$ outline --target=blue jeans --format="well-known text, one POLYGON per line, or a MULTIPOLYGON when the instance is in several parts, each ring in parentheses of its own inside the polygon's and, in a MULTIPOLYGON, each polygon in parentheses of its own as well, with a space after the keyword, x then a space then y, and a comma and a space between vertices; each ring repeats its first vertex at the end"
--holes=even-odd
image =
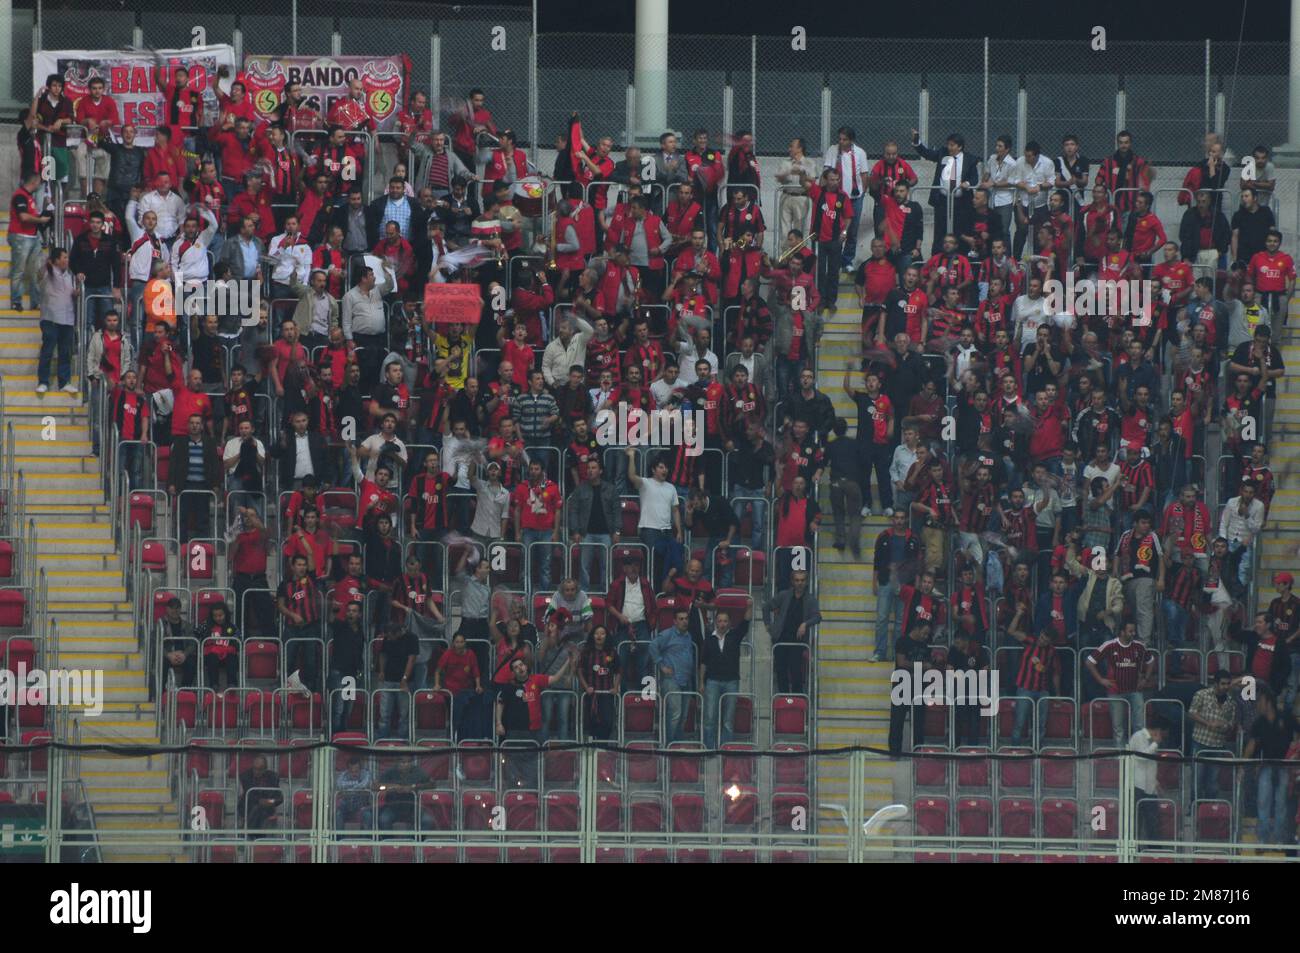
POLYGON ((326 684, 330 699, 330 722, 332 735, 343 731, 348 722, 354 701, 345 700, 341 692, 343 685, 343 676, 339 670, 330 670, 326 684))
POLYGON ((765 532, 767 502, 761 489, 735 485, 732 489, 732 505, 738 521, 743 521, 746 503, 753 503, 750 547, 755 550, 762 550, 765 545, 765 532))
POLYGON ((665 704, 664 724, 667 744, 681 740, 689 705, 689 695, 683 694, 689 690, 689 685, 683 686, 666 678, 661 687, 665 704))
POLYGON ((1136 732, 1142 729, 1145 723, 1145 701, 1141 692, 1129 692, 1110 696, 1111 719, 1116 745, 1120 747, 1127 747, 1128 739, 1136 732), (1128 710, 1128 719, 1127 734, 1124 730, 1124 708, 1128 710))
POLYGON ((627 626, 620 624, 614 624, 611 629, 613 647, 618 654, 622 671, 622 691, 641 691, 644 676, 652 673, 648 646, 653 634, 648 623, 644 620, 627 626))
POLYGON ((1181 645, 1185 642, 1186 622, 1189 615, 1184 608, 1171 599, 1163 597, 1161 601, 1165 618, 1166 636, 1171 645, 1181 645))
POLYGON ((862 223, 862 213, 865 197, 865 192, 852 199, 853 217, 848 230, 848 234, 843 247, 842 260, 844 268, 851 268, 855 261, 858 231, 862 223))
POLYGON ((651 561, 650 576, 654 591, 659 592, 668 568, 667 563, 668 559, 667 548, 674 538, 672 530, 664 530, 647 527, 640 527, 639 534, 642 542, 649 548, 651 561))
POLYGON ((1245 546, 1239 541, 1229 541, 1229 552, 1234 554, 1239 551, 1245 550, 1239 565, 1238 579, 1242 586, 1248 588, 1253 570, 1253 548, 1245 546))
POLYGON ((892 619, 896 610, 901 613, 896 573, 888 583, 879 583, 876 601, 876 621, 875 654, 884 659, 891 659, 894 644, 902 621, 892 619))
POLYGON ((362 830, 370 830, 373 826, 373 811, 369 804, 368 795, 364 794, 350 796, 350 791, 340 795, 336 801, 336 808, 335 827, 340 830, 349 822, 358 822, 362 830))
MULTIPOLYGON (((39 252, 41 245, 39 236, 10 234, 7 239, 11 250, 11 259, 9 268, 10 290, 10 301, 21 303, 29 257, 39 252)), ((39 286, 32 282, 26 289, 31 299, 32 309, 39 309, 40 297, 39 286)))
MULTIPOLYGON (((1216 763, 1208 761, 1197 761, 1195 769, 1194 797, 1199 800, 1218 798, 1218 772, 1220 766, 1216 763)), ((1222 750, 1192 740, 1192 754, 1194 758, 1201 752, 1213 750, 1222 750)))
POLYGON ((724 551, 726 563, 718 561, 716 548, 724 543, 726 537, 704 537, 706 579, 715 580, 715 566, 720 567, 720 573, 717 577, 717 587, 722 588, 731 586, 734 579, 734 556, 729 549, 724 551))
POLYGON ((559 722, 558 737, 562 740, 571 740, 573 736, 572 724, 573 694, 568 691, 544 691, 541 696, 542 716, 542 725, 539 735, 539 740, 543 745, 550 739, 550 727, 554 718, 559 722))
POLYGON ((379 722, 376 733, 376 738, 389 738, 408 739, 409 733, 410 692, 400 690, 400 681, 380 681, 379 688, 385 690, 379 693, 379 722), (397 707, 397 725, 393 731, 393 708, 397 707))
MULTIPOLYGON (((1016 694, 1017 698, 1012 743, 1018 745, 1023 737, 1025 727, 1031 713, 1037 706, 1038 700, 1048 696, 1048 691, 1032 691, 1017 687, 1016 694)), ((1036 733, 1036 746, 1041 748, 1046 728, 1046 718, 1039 718, 1036 733)))
POLYGON ((48 386, 50 382, 50 365, 56 346, 58 351, 57 374, 60 388, 70 382, 72 370, 72 355, 76 341, 76 330, 74 325, 57 324, 43 319, 39 322, 41 333, 41 343, 37 370, 38 382, 48 386))
POLYGON ((1257 842, 1262 845, 1277 845, 1282 843, 1286 828, 1288 802, 1287 791, 1287 771, 1283 765, 1265 765, 1259 767, 1257 786, 1257 842))
POLYGON ((714 749, 731 741, 734 727, 735 695, 739 690, 739 680, 725 681, 706 679, 704 689, 704 741, 706 748, 714 749), (718 731, 719 710, 721 707, 721 735, 718 731))
MULTIPOLYGON (((608 547, 613 543, 611 534, 589 534, 583 537, 580 549, 580 583, 582 588, 589 593, 593 591, 591 578, 593 566, 599 566, 599 576, 600 588, 594 591, 604 591, 607 584, 607 565, 608 547), (595 548, 598 543, 600 548, 595 548)), ((600 505, 597 501, 594 505, 600 505)))
MULTIPOLYGON (((534 550, 533 543, 553 543, 553 533, 549 530, 528 529, 524 527, 522 534, 524 546, 529 560, 540 560, 539 574, 539 583, 540 589, 549 591, 551 587, 551 561, 552 551, 550 547, 544 547, 534 550)), ((533 579, 530 573, 529 580, 533 579)))
POLYGON ((112 288, 108 286, 91 286, 87 285, 84 290, 86 307, 86 318, 91 328, 102 327, 103 316, 109 311, 116 307, 116 303, 112 298, 112 288))

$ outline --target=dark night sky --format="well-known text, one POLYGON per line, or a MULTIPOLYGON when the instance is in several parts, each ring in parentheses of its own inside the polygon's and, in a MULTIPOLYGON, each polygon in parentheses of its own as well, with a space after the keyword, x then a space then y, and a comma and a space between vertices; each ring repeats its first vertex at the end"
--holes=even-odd
MULTIPOLYGON (((1110 40, 1236 39, 1241 26, 1243 0, 1216 3, 1154 2, 1047 3, 1006 0, 913 5, 845 0, 797 3, 793 0, 670 0, 670 30, 675 33, 722 34, 750 33, 787 35, 794 24, 805 26, 811 39, 817 35, 868 35, 880 37, 968 37, 1070 39, 1088 35, 1093 24, 1106 26, 1110 40), (862 24, 861 29, 845 29, 845 19, 862 24), (901 15, 890 17, 886 11, 898 11, 901 15)), ((539 0, 539 26, 542 31, 634 32, 636 0, 539 0)), ((1249 0, 1245 29, 1246 40, 1284 40, 1288 39, 1288 0, 1249 0)))

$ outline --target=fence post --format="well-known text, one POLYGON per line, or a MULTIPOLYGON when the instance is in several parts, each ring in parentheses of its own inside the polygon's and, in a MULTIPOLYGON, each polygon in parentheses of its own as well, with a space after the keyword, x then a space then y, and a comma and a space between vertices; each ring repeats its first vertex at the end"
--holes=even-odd
POLYGON ((1205 114, 1205 128, 1207 132, 1210 130, 1211 112, 1211 40, 1207 37, 1205 41, 1204 66, 1205 114))
POLYGON ((232 31, 232 45, 234 52, 235 63, 243 63, 243 34, 241 28, 237 27, 232 31))
POLYGON ((43 49, 42 42, 43 18, 43 0, 36 0, 34 25, 32 35, 32 47, 34 51, 39 51, 43 49))
POLYGON ((918 117, 917 128, 919 132, 921 142, 928 142, 929 104, 928 77, 922 73, 918 102, 918 117))
POLYGON ((866 817, 865 804, 865 751, 855 750, 850 753, 850 769, 848 806, 848 832, 847 859, 849 863, 862 863, 864 858, 864 826, 866 817))
POLYGON ((336 56, 342 55, 342 36, 340 30, 338 21, 336 19, 331 38, 331 55, 336 56))
POLYGON ((729 136, 734 130, 734 89, 729 71, 726 76, 723 92, 722 121, 724 135, 729 136))
POLYGON ((1222 137, 1225 133, 1226 117, 1226 97, 1223 90, 1222 78, 1220 78, 1217 90, 1214 97, 1214 112, 1213 127, 1214 131, 1222 137))
POLYGON ((824 153, 829 147, 831 140, 831 132, 832 128, 831 121, 832 93, 828 74, 824 74, 821 101, 821 152, 824 153))
POLYGON ((1126 115, 1127 103, 1126 92, 1124 84, 1124 77, 1121 75, 1117 77, 1117 87, 1115 109, 1115 130, 1117 135, 1119 131, 1125 130, 1126 125, 1126 115))
POLYGON ((629 70, 625 101, 625 133, 623 141, 625 146, 635 143, 636 117, 636 89, 633 72, 629 70))
POLYGON ((430 55, 429 100, 433 107, 435 121, 441 125, 440 65, 440 37, 439 33, 432 33, 430 39, 430 55))
MULTIPOLYGON (((62 815, 63 757, 71 757, 70 753, 51 747, 47 751, 46 804, 46 836, 44 848, 44 863, 59 863, 62 815)), ((51 736, 56 740, 64 740, 67 735, 67 712, 59 712, 54 721, 55 729, 51 736)))
POLYGON ((136 24, 133 28, 133 45, 137 47, 144 47, 144 33, 143 29, 138 20, 136 24))
POLYGON ((1135 812, 1136 808, 1134 774, 1134 755, 1130 752, 1126 751, 1121 753, 1119 760, 1120 772, 1118 797, 1119 811, 1117 838, 1118 859, 1120 863, 1134 863, 1136 852, 1134 842, 1136 837, 1135 822, 1135 812))
POLYGON ((983 39, 984 66, 983 71, 983 150, 981 154, 986 158, 990 155, 989 142, 989 105, 990 83, 990 41, 986 35, 983 39))
POLYGON ((1020 74, 1018 83, 1017 100, 1017 126, 1016 143, 1023 153, 1024 144, 1028 141, 1027 94, 1024 74, 1020 74))
POLYGON ((332 784, 333 779, 330 764, 333 754, 332 747, 324 746, 312 750, 312 769, 314 780, 313 788, 315 793, 313 799, 312 826, 310 839, 312 863, 326 863, 328 831, 332 828, 334 817, 332 806, 333 797, 332 784))
POLYGON ((531 146, 535 154, 539 147, 539 104, 538 81, 538 47, 537 0, 533 0, 532 9, 532 29, 530 34, 528 92, 529 132, 531 146))
POLYGON ((583 864, 595 862, 596 846, 596 816, 595 805, 597 793, 597 752, 594 747, 586 746, 580 749, 581 787, 581 795, 579 800, 580 860, 583 864))
POLYGON ((750 105, 751 109, 749 123, 749 129, 754 141, 758 142, 756 126, 757 126, 757 79, 758 75, 757 66, 757 35, 751 35, 751 46, 750 105))

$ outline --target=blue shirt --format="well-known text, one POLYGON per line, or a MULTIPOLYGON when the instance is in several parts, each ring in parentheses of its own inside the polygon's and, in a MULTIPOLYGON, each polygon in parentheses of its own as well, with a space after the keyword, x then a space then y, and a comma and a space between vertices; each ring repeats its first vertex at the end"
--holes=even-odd
POLYGON ((659 678, 662 674, 659 670, 660 665, 672 669, 672 676, 663 676, 681 689, 688 688, 692 683, 694 671, 694 642, 689 631, 682 632, 672 626, 659 633, 651 642, 649 648, 649 655, 655 666, 655 677, 659 678))
POLYGON ((394 202, 390 196, 385 205, 383 219, 381 227, 389 221, 395 221, 399 226, 403 238, 410 238, 410 206, 405 197, 398 202, 394 202))
POLYGON ((244 270, 241 278, 248 279, 256 277, 260 259, 256 238, 249 241, 239 238, 239 243, 243 258, 244 270))
POLYGON ((203 484, 205 480, 204 444, 201 439, 197 444, 192 439, 188 446, 187 482, 193 484, 203 484))

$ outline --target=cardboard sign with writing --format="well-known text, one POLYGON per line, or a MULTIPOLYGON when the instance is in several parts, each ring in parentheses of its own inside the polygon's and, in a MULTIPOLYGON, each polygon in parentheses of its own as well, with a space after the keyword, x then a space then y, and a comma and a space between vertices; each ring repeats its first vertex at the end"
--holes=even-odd
POLYGON ((440 325, 453 324, 477 325, 480 319, 482 304, 481 288, 475 284, 431 282, 425 286, 424 301, 424 313, 426 320, 440 325))

